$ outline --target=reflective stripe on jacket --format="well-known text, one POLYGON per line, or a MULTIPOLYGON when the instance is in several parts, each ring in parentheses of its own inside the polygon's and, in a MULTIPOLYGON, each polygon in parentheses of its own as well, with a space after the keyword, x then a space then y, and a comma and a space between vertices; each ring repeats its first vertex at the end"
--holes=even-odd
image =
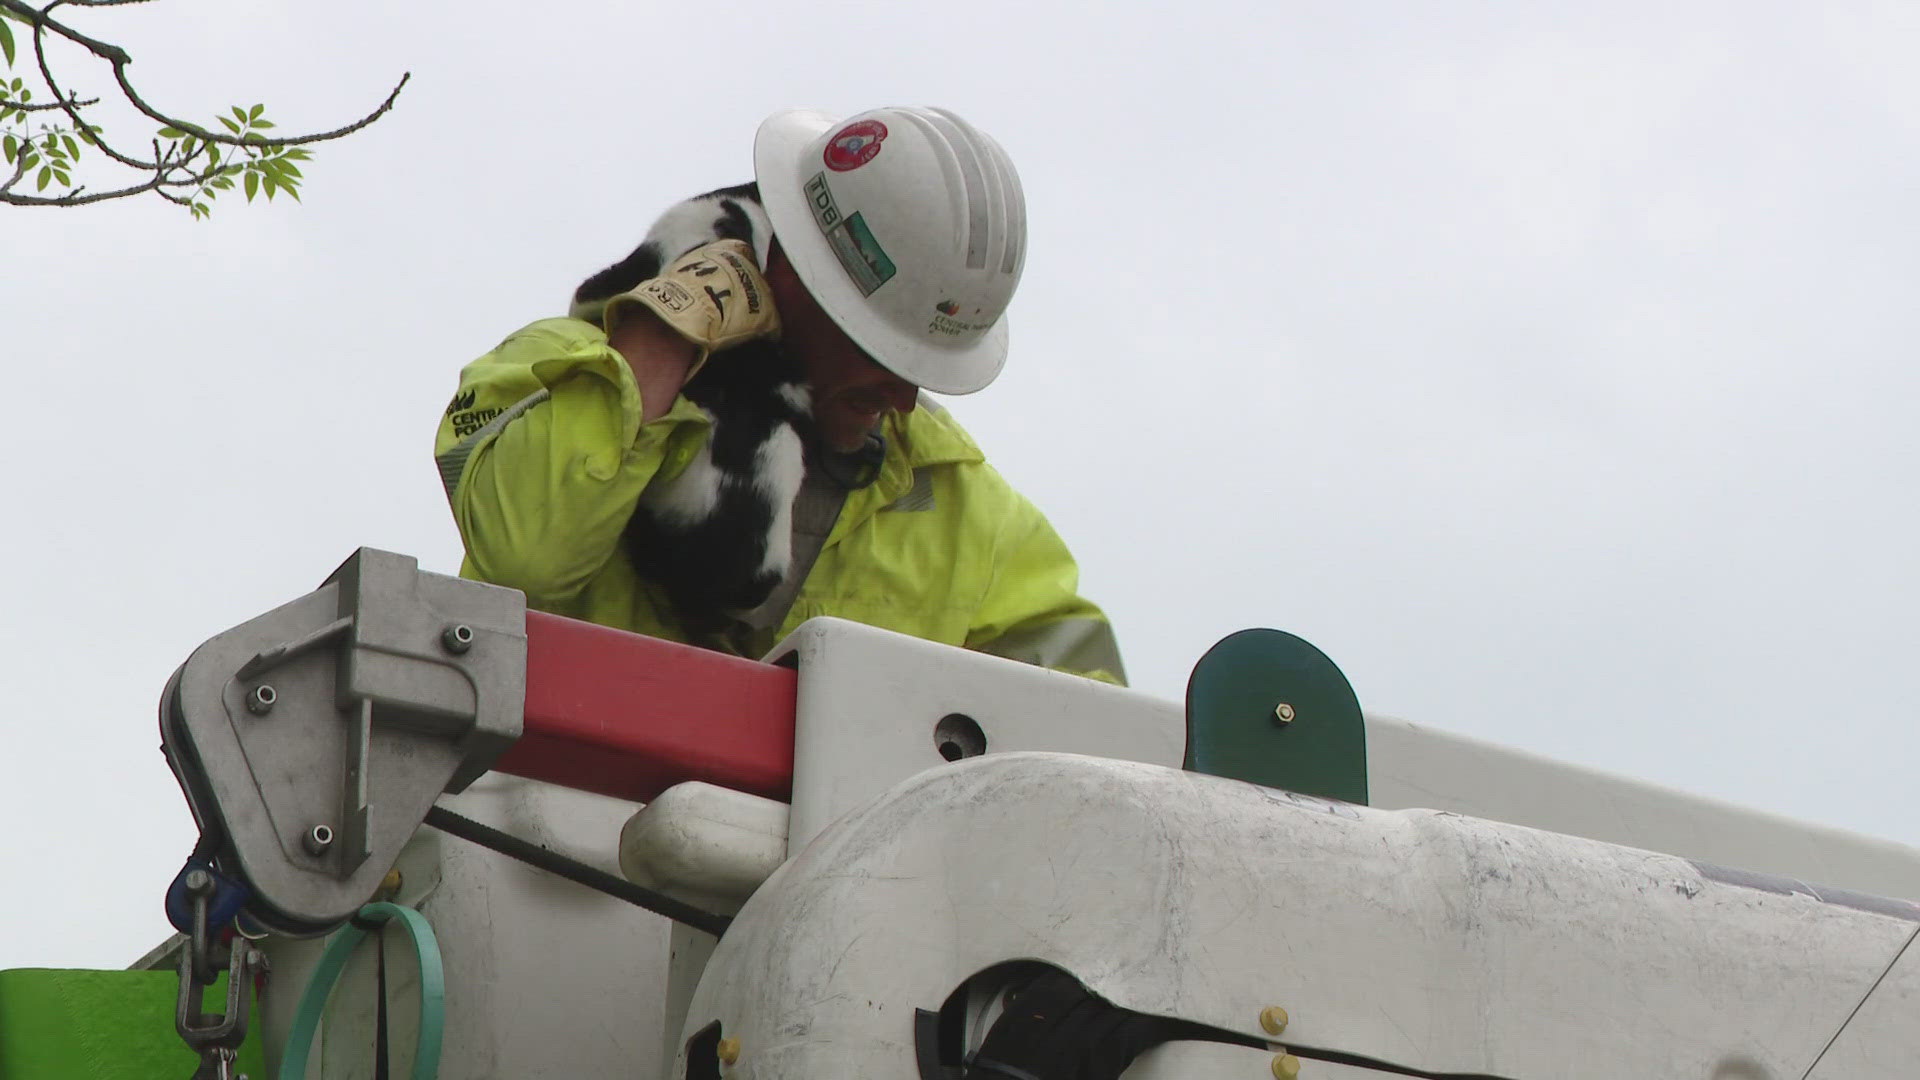
MULTIPOLYGON (((652 480, 677 475, 700 449, 710 424, 703 410, 681 396, 662 417, 643 425, 640 393, 629 368, 597 327, 572 319, 546 319, 524 328, 463 370, 458 392, 439 425, 435 453, 467 554, 462 575, 523 590, 534 608, 653 636, 685 640, 664 594, 632 569, 620 537, 641 493, 652 480)), ((1111 628, 1098 608, 1078 595, 1078 571, 1069 551, 1039 511, 1005 482, 961 427, 942 410, 925 407, 886 419, 887 454, 876 482, 848 494, 840 515, 783 621, 739 650, 758 656, 808 618, 827 614, 928 639, 1117 682, 1125 678, 1111 628)))

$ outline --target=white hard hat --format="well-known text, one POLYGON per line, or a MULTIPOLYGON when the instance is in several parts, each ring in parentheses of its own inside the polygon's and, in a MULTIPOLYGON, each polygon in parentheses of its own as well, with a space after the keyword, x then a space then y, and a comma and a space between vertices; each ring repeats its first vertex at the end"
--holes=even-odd
POLYGON ((1025 263, 1026 229, 1024 198, 1013 164, 998 144, 946 109, 888 106, 841 120, 811 109, 777 112, 760 126, 755 143, 755 177, 776 237, 802 283, 838 326, 874 359, 914 385, 940 393, 965 394, 984 388, 997 376, 1005 361, 1008 337, 1004 314, 1025 263))

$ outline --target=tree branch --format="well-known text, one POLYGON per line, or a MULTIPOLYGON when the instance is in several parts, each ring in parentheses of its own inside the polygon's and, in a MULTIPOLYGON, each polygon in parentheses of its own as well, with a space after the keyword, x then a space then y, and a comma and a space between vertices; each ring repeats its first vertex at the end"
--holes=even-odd
MULTIPOLYGON (((47 63, 44 48, 44 32, 42 27, 36 25, 33 36, 34 49, 38 68, 49 89, 79 132, 88 132, 88 126, 80 116, 77 107, 68 103, 68 95, 63 92, 55 80, 47 63)), ((97 147, 110 158, 126 166, 142 170, 159 167, 159 162, 149 163, 140 161, 122 154, 97 137, 91 137, 87 140, 97 147)), ((55 0, 46 10, 50 11, 62 1, 55 0)))
MULTIPOLYGON (((69 103, 63 100, 52 103, 23 103, 9 99, 4 102, 5 107, 23 112, 49 111, 65 109, 69 103)), ((100 98, 81 100, 76 98, 71 100, 73 107, 84 108, 99 104, 100 98)), ((127 2, 149 2, 149 0, 127 0, 127 2)))
MULTIPOLYGON (((131 61, 126 52, 118 47, 89 37, 51 18, 41 10, 33 7, 24 0, 0 0, 0 10, 10 11, 37 29, 44 27, 80 45, 102 59, 112 63, 123 64, 131 61)), ((59 6, 57 2, 49 7, 59 6)))
MULTIPOLYGON (((186 132, 201 141, 236 146, 281 147, 337 139, 366 127, 390 110, 404 87, 410 79, 410 72, 405 73, 383 102, 369 114, 343 127, 326 132, 299 136, 270 138, 253 135, 243 138, 214 132, 158 111, 143 100, 124 75, 125 64, 114 63, 113 72, 125 97, 144 115, 151 119, 186 132)), ((1 4, 13 0, 0 0, 1 4)))
POLYGON ((12 176, 4 183, 0 183, 0 198, 5 198, 10 189, 23 177, 26 171, 26 155, 22 153, 16 157, 16 162, 12 176))
POLYGON ((156 191, 165 197, 167 193, 159 190, 161 179, 156 176, 141 184, 111 191, 82 194, 82 189, 76 189, 59 196, 47 197, 16 194, 8 190, 16 183, 24 171, 16 168, 15 176, 4 185, 0 185, 0 202, 15 205, 73 206, 139 194, 148 191, 156 191))
MULTIPOLYGON (((293 162, 306 159, 305 145, 344 137, 367 127, 391 110, 412 75, 406 72, 373 111, 337 129, 296 136, 267 137, 256 128, 272 128, 255 105, 250 117, 236 106, 237 125, 223 120, 231 134, 209 129, 161 111, 143 98, 126 73, 133 59, 126 50, 83 34, 53 16, 62 4, 93 8, 126 6, 151 0, 0 0, 0 16, 32 27, 36 66, 54 101, 35 105, 6 100, 8 110, 17 110, 22 129, 30 131, 26 114, 61 110, 74 127, 73 134, 119 165, 152 174, 146 182, 110 191, 88 193, 82 185, 55 197, 30 196, 13 192, 39 153, 30 151, 32 135, 27 136, 11 177, 0 188, 0 202, 22 205, 78 205, 150 192, 204 216, 210 199, 233 186, 231 179, 244 173, 250 184, 258 173, 270 198, 279 187, 297 198, 299 171, 293 162), (116 149, 80 112, 100 102, 100 97, 82 100, 60 87, 45 52, 46 35, 62 37, 108 63, 122 95, 143 117, 163 125, 163 139, 152 140, 153 159, 143 160, 116 149), (236 148, 223 157, 220 147, 236 148)), ((79 154, 71 137, 56 127, 43 126, 48 162, 64 186, 71 186, 66 174, 79 154), (65 155, 50 141, 56 136, 68 141, 65 155)))

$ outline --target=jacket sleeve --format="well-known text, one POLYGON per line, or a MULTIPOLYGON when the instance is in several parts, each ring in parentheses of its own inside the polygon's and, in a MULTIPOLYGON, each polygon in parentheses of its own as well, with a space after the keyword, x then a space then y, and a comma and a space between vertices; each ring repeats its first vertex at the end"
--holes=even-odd
POLYGON ((479 579, 520 589, 539 607, 561 603, 578 594, 612 558, 639 495, 675 448, 690 406, 681 400, 664 417, 642 427, 640 392, 626 363, 595 327, 573 320, 549 318, 523 329, 463 370, 458 391, 436 434, 436 459, 468 557, 464 572, 479 579))
POLYGON ((1125 674, 1114 630, 1100 608, 1078 594, 1078 568, 1067 547, 1039 510, 1018 493, 1008 490, 1012 503, 1004 517, 989 584, 966 643, 968 648, 1044 667, 1061 670, 1124 686, 1125 674))

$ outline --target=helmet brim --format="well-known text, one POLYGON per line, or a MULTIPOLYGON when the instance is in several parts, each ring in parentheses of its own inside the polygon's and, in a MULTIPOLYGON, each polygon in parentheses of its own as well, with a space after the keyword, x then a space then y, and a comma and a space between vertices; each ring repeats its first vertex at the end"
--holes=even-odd
POLYGON ((777 240, 800 280, 833 321, 876 362, 916 386, 940 394, 963 395, 983 389, 999 376, 1008 352, 1007 320, 1004 315, 978 339, 965 347, 936 344, 922 335, 909 334, 874 313, 816 224, 802 188, 810 177, 825 169, 824 162, 808 161, 810 147, 841 118, 818 110, 794 109, 776 113, 761 124, 754 143, 754 165, 759 191, 777 240))

